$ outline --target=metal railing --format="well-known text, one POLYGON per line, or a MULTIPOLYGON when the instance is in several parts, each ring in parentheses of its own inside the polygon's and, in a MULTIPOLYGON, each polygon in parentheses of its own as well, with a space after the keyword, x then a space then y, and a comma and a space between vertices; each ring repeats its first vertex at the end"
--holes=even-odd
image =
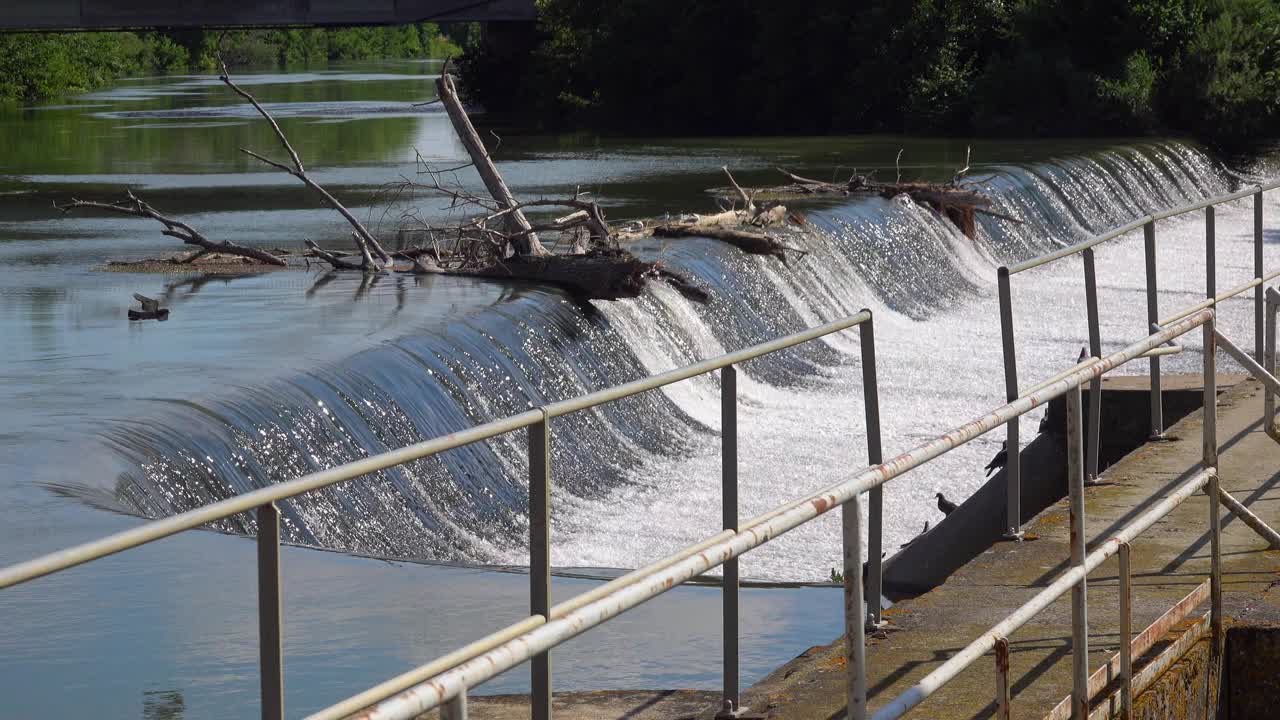
MULTIPOLYGON (((1145 216, 1129 223, 1081 242, 1026 261, 998 268, 997 276, 1006 396, 1010 401, 1023 394, 1019 387, 1011 287, 1011 276, 1066 258, 1081 254, 1083 263, 1090 356, 1097 359, 1102 353, 1094 248, 1140 228, 1144 231, 1146 295, 1148 333, 1156 325, 1165 325, 1254 289, 1255 358, 1261 362, 1263 355, 1264 283, 1280 276, 1280 271, 1264 274, 1263 251, 1263 192, 1280 187, 1279 179, 1227 194, 1145 216), (1160 320, 1158 306, 1156 221, 1201 210, 1205 210, 1206 246, 1206 299, 1175 315, 1160 320), (1216 292, 1216 206, 1252 196, 1254 200, 1253 278, 1247 283, 1220 294, 1216 292)), ((1021 540, 1021 496, 1020 427, 1016 420, 1007 426, 1006 449, 1006 538, 1021 540)), ((1090 384, 1086 476, 1086 484, 1092 484, 1098 476, 1099 439, 1101 420, 1101 378, 1096 378, 1090 384)), ((1155 439, 1163 435, 1163 419, 1160 356, 1179 351, 1172 348, 1161 348, 1149 354, 1151 393, 1151 437, 1155 439)))
MULTIPOLYGON (((527 427, 528 431, 530 534, 530 617, 318 713, 313 718, 344 717, 484 654, 523 640, 531 632, 573 618, 680 564, 708 559, 717 546, 744 535, 766 539, 772 535, 759 533, 783 517, 804 516, 813 509, 801 499, 740 524, 737 516, 737 410, 736 365, 854 327, 859 327, 869 463, 879 464, 881 450, 873 332, 870 310, 855 315, 681 368, 545 406, 464 430, 255 490, 0 570, 0 590, 245 512, 256 512, 262 717, 274 720, 284 717, 281 623, 279 511, 276 502, 527 427), (724 532, 553 607, 550 594, 550 420, 656 389, 717 370, 721 370, 724 532)), ((707 565, 681 582, 723 563, 724 667, 724 699, 736 709, 739 693, 738 654, 738 573, 736 554, 707 565)), ((534 718, 551 717, 551 670, 548 647, 530 655, 534 718)), ((869 519, 876 549, 879 545, 882 502, 878 488, 872 495, 869 519)), ((465 692, 445 698, 454 717, 465 717, 465 692)), ((878 581, 881 574, 880 552, 875 549, 869 571, 878 581)), ((860 578, 861 563, 855 562, 851 573, 860 578)))
MULTIPOLYGON (((533 718, 551 718, 551 650, 569 639, 716 567, 723 566, 724 717, 732 717, 738 707, 738 556, 839 506, 841 510, 849 717, 866 717, 865 630, 880 620, 883 484, 1005 424, 1010 429, 1010 467, 1017 467, 1017 424, 1019 417, 1061 395, 1068 395, 1070 444, 1069 465, 1073 528, 1072 567, 1039 595, 883 709, 876 718, 897 717, 993 647, 1003 659, 1001 702, 1008 708, 1007 636, 1068 589, 1073 589, 1073 636, 1077 653, 1074 696, 1087 698, 1087 620, 1083 610, 1088 572, 1112 554, 1126 552, 1124 544, 1206 485, 1214 508, 1220 499, 1216 469, 1213 306, 1220 300, 1208 280, 1208 304, 1168 319, 1139 341, 1109 356, 1101 357, 1092 246, 1163 217, 1255 194, 1259 238, 1262 188, 1257 188, 1145 219, 1049 256, 1001 271, 1001 320, 1006 349, 1007 404, 882 462, 873 325, 870 311, 692 365, 560 402, 253 491, 0 570, 0 590, 244 512, 257 512, 260 654, 263 718, 282 718, 284 713, 281 632, 279 501, 516 430, 528 429, 530 520, 530 617, 310 716, 314 720, 348 716, 408 719, 439 706, 445 718, 466 718, 468 690, 526 661, 531 665, 533 718), (723 532, 552 607, 550 599, 550 420, 715 371, 721 370, 723 532), (851 477, 742 522, 737 509, 738 462, 736 364, 857 326, 859 330, 869 466, 851 477), (1158 374, 1157 355, 1178 350, 1168 344, 1198 326, 1205 331, 1205 469, 1091 553, 1084 554, 1082 495, 1087 464, 1084 458, 1081 386, 1089 382, 1092 397, 1103 374, 1137 358, 1151 358, 1158 374), (1019 394, 1012 358, 1012 319, 1008 275, 1079 252, 1085 253, 1092 358, 1019 394), (864 603, 862 493, 868 493, 867 599, 864 603)), ((1220 579, 1215 518, 1211 586, 1215 633, 1220 632, 1220 579)), ((1154 260, 1148 261, 1149 317, 1154 322, 1154 260)), ((1237 292, 1253 287, 1263 296, 1259 253, 1255 280, 1237 292)), ((1258 315, 1259 359, 1272 368, 1275 358, 1261 355, 1262 323, 1258 315)), ((1089 412, 1096 453, 1097 397, 1089 412)), ((1280 391, 1280 385, 1269 373, 1268 396, 1280 391)), ((1153 257, 1154 229, 1149 231, 1148 255, 1153 257)), ((1208 255, 1213 256, 1212 222, 1208 255)))

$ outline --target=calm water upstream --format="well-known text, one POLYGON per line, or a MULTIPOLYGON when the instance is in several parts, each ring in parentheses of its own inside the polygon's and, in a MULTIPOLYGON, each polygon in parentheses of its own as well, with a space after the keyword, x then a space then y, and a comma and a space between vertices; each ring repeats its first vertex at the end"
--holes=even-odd
MULTIPOLYGON (((213 236, 269 247, 342 242, 348 229, 286 175, 264 171, 236 149, 276 150, 264 124, 212 77, 180 76, 131 80, 56 104, 0 111, 0 532, 0 565, 15 562, 269 483, 737 348, 867 307, 876 311, 886 451, 900 450, 997 404, 1003 396, 994 282, 998 264, 1035 255, 1149 212, 1229 190, 1245 175, 1267 173, 1271 161, 1229 168, 1195 145, 1180 141, 972 142, 973 165, 1000 209, 1023 224, 986 219, 976 241, 909 203, 873 198, 808 205, 810 256, 789 267, 699 240, 643 244, 636 252, 661 260, 713 292, 709 305, 694 305, 661 285, 640 299, 580 307, 553 290, 452 278, 383 277, 374 282, 318 271, 212 278, 102 272, 104 261, 168 253, 176 244, 139 219, 57 214, 51 203, 71 197, 111 199, 127 187, 213 236), (132 292, 165 298, 174 315, 167 323, 128 323, 132 292)), ((527 564, 522 434, 286 502, 285 635, 287 703, 291 715, 317 709, 519 618, 527 600, 524 577, 493 569, 527 564)), ((0 593, 0 717, 251 717, 257 713, 255 576, 250 517, 169 540, 0 593)), ((554 424, 554 564, 564 568, 634 568, 718 530, 718 385, 708 377, 554 424)), ((884 137, 625 141, 575 136, 505 138, 495 156, 514 191, 527 197, 593 191, 614 219, 710 210, 726 163, 744 184, 776 183, 775 165, 823 177, 860 170, 892 178, 899 148, 903 178, 944 177, 964 163, 967 142, 884 137)), ((286 74, 246 73, 240 78, 279 118, 315 176, 389 237, 405 207, 442 217, 438 200, 389 197, 385 184, 416 172, 415 156, 447 165, 464 154, 439 109, 412 105, 432 97, 434 63, 383 63, 286 74)), ((742 513, 750 517, 806 489, 830 483, 864 462, 856 339, 837 337, 743 368, 742 513)), ((718 686, 719 600, 716 591, 689 587, 669 594, 555 652, 557 689, 718 686)), ((1029 381, 1072 362, 1086 337, 1078 266, 1066 261, 1020 277, 1017 287, 1020 365, 1029 381)), ((743 621, 744 681, 752 681, 806 647, 836 637, 840 622, 837 590, 747 590, 743 621)), ((984 437, 888 488, 889 548, 935 518, 934 491, 961 498, 976 489, 999 440, 984 437)), ((762 581, 822 581, 839 561, 838 520, 828 516, 744 558, 743 575, 762 581)), ((1116 349, 1144 332, 1141 237, 1122 239, 1099 254, 1105 344, 1116 349)), ((1202 224, 1195 218, 1161 227, 1162 307, 1189 305, 1202 287, 1202 224)), ((1232 287, 1250 274, 1249 208, 1219 211, 1219 287, 1232 287)), ((1225 324, 1243 339, 1252 332, 1248 308, 1227 305, 1225 324)), ((528 675, 518 670, 485 685, 486 692, 521 691, 528 675)), ((564 577, 554 590, 565 597, 595 583, 564 577)), ((1191 352, 1166 364, 1193 367, 1191 352)))

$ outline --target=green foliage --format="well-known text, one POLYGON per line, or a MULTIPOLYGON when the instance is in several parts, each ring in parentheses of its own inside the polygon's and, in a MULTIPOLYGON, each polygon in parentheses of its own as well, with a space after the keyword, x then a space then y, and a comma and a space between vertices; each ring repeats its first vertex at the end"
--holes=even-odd
POLYGON ((470 50, 462 65, 469 93, 493 112, 515 112, 548 128, 581 127, 674 133, 787 133, 902 132, 1049 135, 1191 132, 1210 142, 1237 144, 1280 134, 1280 0, 812 0, 802 3, 708 0, 692 3, 669 0, 539 0, 539 26, 525 37, 508 35, 470 50))
POLYGON ((123 76, 189 69, 206 72, 216 71, 216 51, 221 38, 223 56, 230 66, 292 67, 335 60, 404 59, 461 55, 462 47, 452 39, 454 33, 468 43, 476 42, 476 28, 472 25, 450 27, 447 32, 433 22, 405 26, 235 31, 225 33, 198 31, 48 34, 26 33, 0 34, 0 102, 29 101, 95 89, 123 76))

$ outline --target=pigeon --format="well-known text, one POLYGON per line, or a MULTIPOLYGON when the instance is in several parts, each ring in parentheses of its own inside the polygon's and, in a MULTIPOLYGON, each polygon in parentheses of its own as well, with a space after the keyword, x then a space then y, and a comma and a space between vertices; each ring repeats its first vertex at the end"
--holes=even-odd
POLYGON ((984 469, 988 478, 995 472, 1004 467, 1007 461, 1007 441, 1002 443, 1002 448, 993 458, 984 469))
POLYGON ((936 493, 938 510, 939 509, 945 516, 951 514, 957 507, 956 503, 953 502, 946 499, 942 492, 936 493))
POLYGON ((1088 353, 1086 348, 1082 346, 1077 362, 1077 364, 1083 362, 1090 357, 1088 353))

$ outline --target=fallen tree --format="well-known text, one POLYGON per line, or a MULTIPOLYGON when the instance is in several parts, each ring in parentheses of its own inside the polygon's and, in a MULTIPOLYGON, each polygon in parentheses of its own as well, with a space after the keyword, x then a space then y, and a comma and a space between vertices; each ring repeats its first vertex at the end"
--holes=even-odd
POLYGON ((76 199, 57 207, 64 212, 91 208, 156 220, 162 225, 162 233, 199 248, 196 252, 157 262, 199 269, 198 262, 211 257, 237 256, 274 268, 321 262, 336 272, 360 272, 368 276, 394 271, 424 274, 446 274, 541 283, 562 287, 579 299, 613 299, 638 296, 651 279, 669 283, 692 300, 707 301, 708 293, 656 261, 642 260, 621 246, 624 241, 649 236, 668 238, 700 237, 723 242, 750 254, 769 256, 787 262, 789 253, 803 255, 807 251, 774 237, 766 230, 787 225, 787 209, 778 202, 756 203, 753 196, 739 186, 726 166, 724 170, 740 201, 709 215, 692 215, 673 221, 635 223, 614 231, 599 204, 583 191, 564 198, 517 199, 505 182, 461 103, 448 63, 437 81, 438 97, 469 155, 469 162, 452 168, 435 168, 420 160, 417 178, 404 177, 386 188, 398 198, 423 193, 447 199, 449 215, 463 215, 444 223, 423 221, 415 205, 403 214, 399 237, 419 240, 414 245, 389 253, 377 237, 336 197, 312 178, 298 152, 271 113, 250 93, 233 81, 223 64, 220 82, 249 103, 271 128, 288 160, 279 161, 246 147, 239 151, 298 179, 348 222, 356 252, 323 247, 309 238, 302 256, 245 246, 228 241, 213 241, 187 223, 162 214, 129 191, 125 201, 111 203, 76 199), (487 197, 467 190, 456 172, 473 167, 483 182, 487 197), (566 215, 531 221, 525 211, 562 210, 566 215))

